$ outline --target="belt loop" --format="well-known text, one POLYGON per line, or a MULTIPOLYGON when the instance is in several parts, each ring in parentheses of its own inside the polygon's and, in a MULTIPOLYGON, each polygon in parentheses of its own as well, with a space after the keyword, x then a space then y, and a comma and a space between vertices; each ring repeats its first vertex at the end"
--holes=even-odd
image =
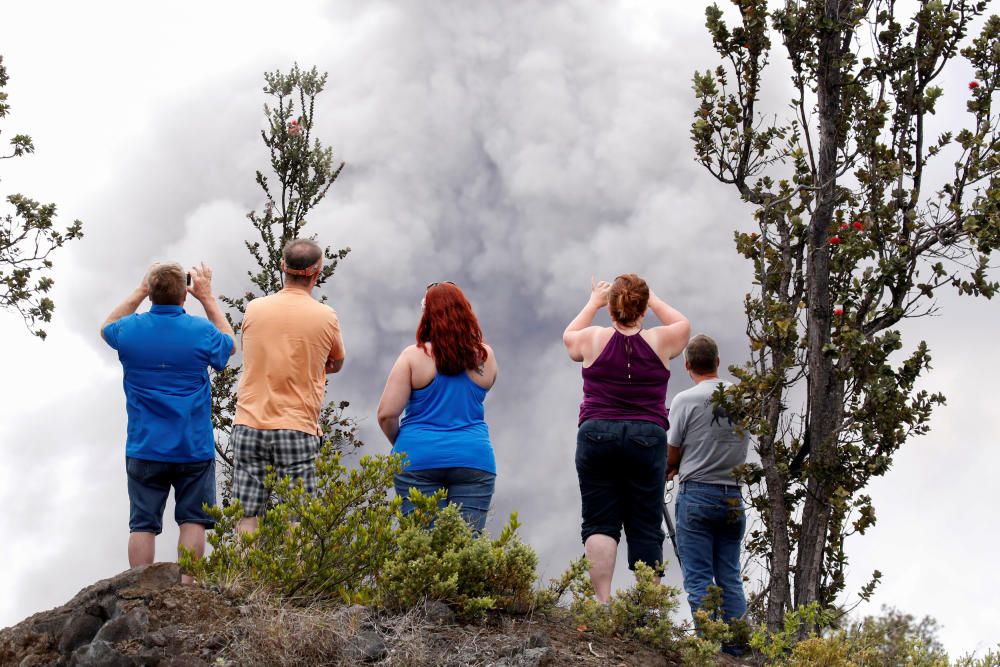
POLYGON ((683 481, 678 484, 678 491, 679 493, 683 493, 685 492, 685 488, 686 482, 683 481))

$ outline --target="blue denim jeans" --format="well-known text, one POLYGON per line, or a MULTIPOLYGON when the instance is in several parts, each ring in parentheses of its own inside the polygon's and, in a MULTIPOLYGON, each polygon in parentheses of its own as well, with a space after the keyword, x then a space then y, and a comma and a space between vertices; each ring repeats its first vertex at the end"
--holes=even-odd
POLYGON ((739 619, 746 613, 746 601, 740 573, 740 555, 746 520, 740 487, 735 485, 719 485, 685 481, 681 486, 676 505, 677 527, 677 544, 682 564, 684 584, 692 614, 698 609, 709 585, 716 585, 723 590, 723 620, 739 619))
POLYGON ((495 487, 496 474, 485 471, 471 468, 454 467, 446 468, 425 469, 413 471, 405 470, 393 478, 397 495, 403 499, 401 510, 405 516, 415 510, 409 499, 409 489, 416 487, 423 495, 432 495, 443 487, 448 493, 441 506, 451 503, 459 506, 460 513, 475 531, 481 532, 484 528, 495 487))
POLYGON ((129 524, 130 532, 147 532, 159 535, 162 530, 162 518, 170 489, 173 486, 175 497, 175 520, 177 524, 195 523, 211 529, 215 522, 203 507, 204 503, 210 506, 216 505, 215 460, 184 463, 155 461, 126 457, 127 488, 130 501, 130 515, 129 524))

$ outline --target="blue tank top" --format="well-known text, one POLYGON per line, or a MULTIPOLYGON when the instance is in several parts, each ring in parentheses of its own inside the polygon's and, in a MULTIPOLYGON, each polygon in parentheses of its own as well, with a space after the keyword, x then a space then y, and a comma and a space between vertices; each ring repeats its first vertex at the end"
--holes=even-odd
POLYGON ((465 467, 496 473, 494 455, 484 417, 484 401, 488 391, 475 383, 466 372, 455 375, 437 374, 427 387, 413 390, 400 423, 400 430, 392 452, 406 454, 407 470, 418 470, 436 468, 465 467))

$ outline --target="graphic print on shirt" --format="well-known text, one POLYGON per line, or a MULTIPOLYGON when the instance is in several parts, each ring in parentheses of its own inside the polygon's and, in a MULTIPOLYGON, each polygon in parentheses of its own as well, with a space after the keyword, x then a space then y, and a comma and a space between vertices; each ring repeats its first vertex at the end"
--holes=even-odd
POLYGON ((734 425, 730 415, 725 407, 715 404, 712 408, 712 415, 711 426, 721 426, 721 420, 725 419, 730 428, 734 425))

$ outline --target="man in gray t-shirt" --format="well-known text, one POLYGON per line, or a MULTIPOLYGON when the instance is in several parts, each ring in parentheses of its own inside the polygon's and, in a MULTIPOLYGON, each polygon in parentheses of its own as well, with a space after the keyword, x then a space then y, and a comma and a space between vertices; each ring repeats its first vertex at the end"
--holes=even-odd
MULTIPOLYGON (((679 461, 679 481, 727 485, 736 484, 732 475, 732 469, 746 463, 748 447, 748 438, 734 429, 730 418, 723 408, 713 405, 712 397, 720 385, 727 387, 733 383, 718 378, 714 370, 711 376, 698 380, 695 386, 676 395, 671 404, 669 415, 670 428, 668 438, 670 457, 679 461)), ((672 469, 676 472, 678 468, 675 464, 672 469)))
MULTIPOLYGON (((746 520, 741 488, 732 475, 733 468, 745 464, 748 450, 748 435, 737 430, 724 409, 714 403, 713 394, 720 385, 730 385, 718 377, 719 360, 717 344, 709 337, 701 334, 690 339, 685 352, 685 367, 696 386, 675 395, 670 408, 668 442, 668 480, 679 473, 680 485, 676 506, 677 524, 677 544, 689 603, 693 614, 700 606, 709 586, 715 585, 723 589, 722 618, 728 622, 745 614, 746 604, 740 571, 740 553, 746 520)), ((739 648, 727 646, 722 650, 739 655, 739 648)))

